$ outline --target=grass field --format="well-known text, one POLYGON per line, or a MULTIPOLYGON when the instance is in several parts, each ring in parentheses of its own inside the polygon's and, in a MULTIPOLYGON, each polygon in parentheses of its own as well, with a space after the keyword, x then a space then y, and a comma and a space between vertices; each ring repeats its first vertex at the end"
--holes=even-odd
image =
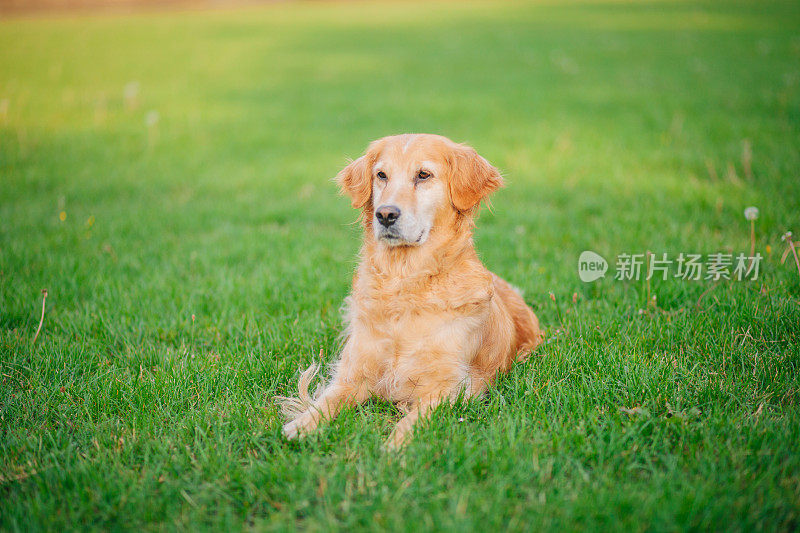
POLYGON ((782 2, 327 3, 278 4, 230 11, 20 18, 0 20, 0 528, 10 530, 93 528, 119 530, 205 529, 536 530, 797 530, 800 525, 800 282, 792 259, 781 265, 783 232, 800 229, 800 5, 782 2), (375 137, 412 131, 440 133, 471 144, 504 172, 508 184, 479 219, 475 242, 487 266, 522 289, 551 338, 536 357, 501 378, 483 399, 436 410, 398 461, 380 448, 399 412, 377 400, 347 413, 301 443, 284 441, 273 395, 292 392, 300 365, 336 357, 341 305, 355 264, 360 232, 348 200, 337 196, 330 178, 375 137), (750 253, 750 228, 742 210, 757 205, 756 248, 764 257, 758 281, 653 281, 649 289, 644 281, 579 281, 576 258, 588 248, 610 259, 625 253, 750 253), (34 344, 43 289, 49 290, 43 330, 34 344))

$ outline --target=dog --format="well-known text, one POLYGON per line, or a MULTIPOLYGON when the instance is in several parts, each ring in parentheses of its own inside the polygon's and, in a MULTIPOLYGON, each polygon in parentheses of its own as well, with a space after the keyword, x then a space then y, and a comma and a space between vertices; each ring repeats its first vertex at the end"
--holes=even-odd
POLYGON ((327 384, 320 385, 312 396, 307 389, 320 368, 315 364, 301 373, 298 398, 277 397, 288 420, 282 431, 290 439, 312 432, 320 422, 334 418, 344 407, 359 404, 374 396, 393 402, 406 414, 393 429, 386 446, 402 448, 416 423, 440 403, 482 394, 498 373, 507 372, 514 362, 524 360, 543 341, 538 320, 515 288, 483 266, 473 246, 472 229, 481 201, 505 183, 499 171, 470 147, 432 134, 406 134, 382 138, 371 143, 363 155, 349 164, 335 177, 342 193, 350 196, 353 208, 360 209, 364 238, 350 296, 346 297, 343 347, 327 384))

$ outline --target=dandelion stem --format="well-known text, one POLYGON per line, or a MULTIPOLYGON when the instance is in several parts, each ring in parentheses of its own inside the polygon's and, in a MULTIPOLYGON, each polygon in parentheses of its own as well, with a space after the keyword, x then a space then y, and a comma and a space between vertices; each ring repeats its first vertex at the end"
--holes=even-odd
POLYGON ((553 292, 550 292, 550 297, 553 302, 554 302, 556 309, 558 320, 563 330, 564 326, 565 328, 561 313, 560 307, 553 292))
POLYGON ((787 243, 787 248, 782 256, 781 260, 781 264, 784 263, 788 255, 789 251, 791 251, 793 255, 798 271, 798 275, 800 276, 800 258, 798 258, 798 254, 795 246, 800 242, 796 243, 793 240, 793 236, 791 230, 782 236, 781 240, 787 243))
POLYGON ((646 300, 645 309, 649 311, 649 309, 652 303, 651 294, 650 271, 653 253, 647 249, 646 254, 646 271, 645 275, 646 283, 646 300))
POLYGON ((798 258, 798 254, 795 247, 795 243, 791 240, 789 240, 789 245, 793 254, 798 271, 798 275, 800 276, 800 259, 798 258))
POLYGON ((44 289, 41 291, 43 296, 42 299, 42 309, 40 321, 32 342, 34 345, 39 335, 42 328, 45 314, 45 308, 46 300, 48 293, 47 289, 44 289))

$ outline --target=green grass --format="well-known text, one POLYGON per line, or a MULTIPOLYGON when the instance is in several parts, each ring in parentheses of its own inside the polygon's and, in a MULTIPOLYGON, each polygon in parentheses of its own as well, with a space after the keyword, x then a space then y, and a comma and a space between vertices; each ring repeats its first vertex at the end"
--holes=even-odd
POLYGON ((800 280, 791 260, 781 265, 782 233, 800 226, 800 6, 789 0, 780 2, 355 3, 283 4, 229 11, 5 19, 0 29, 0 529, 21 530, 77 528, 126 529, 497 530, 796 530, 800 525, 800 280), (409 445, 403 462, 385 454, 380 447, 400 413, 378 400, 348 412, 304 442, 285 442, 273 395, 292 392, 300 365, 335 359, 342 304, 360 245, 356 215, 328 180, 374 137, 422 130, 468 142, 505 172, 508 184, 479 219, 475 242, 487 266, 521 288, 553 339, 531 360, 500 379, 484 398, 437 410, 409 445), (654 281, 658 309, 648 308, 645 282, 579 281, 576 257, 587 248, 612 258, 622 252, 749 252, 749 227, 741 212, 748 204, 760 207, 756 247, 765 257, 758 282, 654 281), (34 345, 43 287, 49 290, 43 331, 34 345), (140 84, 136 105, 126 105, 122 92, 131 81, 140 84), (745 142, 752 146, 752 169, 742 160, 745 142), (145 124, 149 112, 159 112, 155 126, 145 124))

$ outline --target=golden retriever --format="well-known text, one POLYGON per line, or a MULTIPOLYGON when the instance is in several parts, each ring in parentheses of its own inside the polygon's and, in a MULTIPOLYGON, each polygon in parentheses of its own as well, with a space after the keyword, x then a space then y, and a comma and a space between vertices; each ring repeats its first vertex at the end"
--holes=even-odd
POLYGON ((313 364, 300 377, 298 398, 278 397, 288 421, 282 431, 290 439, 314 430, 322 420, 334 417, 343 407, 360 403, 374 395, 395 403, 406 413, 394 429, 386 445, 399 448, 417 420, 441 402, 481 394, 498 373, 507 371, 514 361, 526 358, 542 339, 537 318, 514 288, 484 267, 474 249, 472 235, 473 219, 482 199, 504 184, 499 171, 471 148, 438 135, 408 134, 382 138, 371 143, 365 154, 346 166, 336 178, 342 192, 351 197, 353 207, 362 210, 364 240, 350 296, 346 300, 346 327, 343 347, 329 380, 310 395, 307 388, 319 368, 313 364))

